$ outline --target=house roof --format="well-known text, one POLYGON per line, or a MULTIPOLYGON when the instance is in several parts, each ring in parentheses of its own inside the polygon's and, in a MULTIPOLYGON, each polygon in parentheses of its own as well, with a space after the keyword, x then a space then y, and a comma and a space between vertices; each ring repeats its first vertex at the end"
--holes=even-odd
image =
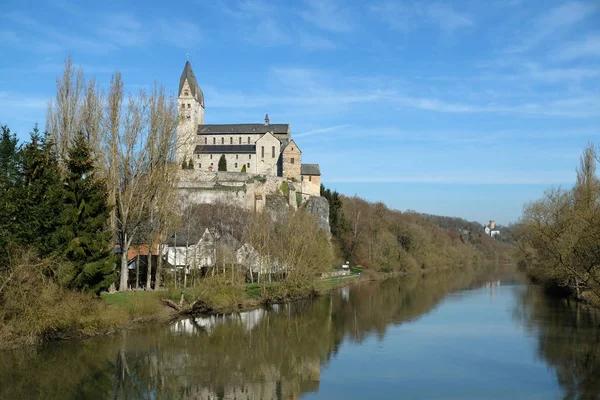
POLYGON ((317 164, 302 164, 301 167, 301 175, 306 175, 319 176, 321 175, 319 165, 317 164))
POLYGON ((187 79, 191 92, 192 96, 198 100, 204 108, 204 100, 203 93, 198 84, 191 66, 189 59, 186 63, 180 79, 178 94, 180 97, 182 92, 184 84, 187 79))
POLYGON ((198 135, 221 134, 263 134, 269 132, 276 134, 290 134, 290 129, 289 124, 271 124, 267 125, 258 123, 259 124, 204 124, 198 126, 198 135))
POLYGON ((193 153, 200 154, 255 154, 256 150, 256 145, 197 145, 193 153))
POLYGON ((205 228, 199 227, 194 227, 194 229, 188 229, 184 227, 181 228, 174 234, 168 239, 167 244, 170 246, 182 247, 190 245, 194 245, 198 243, 202 237, 205 231, 205 228))
POLYGON ((282 143, 281 151, 283 152, 291 143, 295 143, 294 144, 300 153, 302 153, 302 152, 293 139, 284 139, 280 140, 282 143))

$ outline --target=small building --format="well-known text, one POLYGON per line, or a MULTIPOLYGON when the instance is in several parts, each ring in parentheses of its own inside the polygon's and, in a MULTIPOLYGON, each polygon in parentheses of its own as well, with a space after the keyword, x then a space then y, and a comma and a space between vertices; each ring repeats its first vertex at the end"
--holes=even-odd
POLYGON ((493 238, 496 236, 500 235, 500 231, 499 229, 496 225, 494 220, 490 220, 489 225, 485 225, 484 228, 485 234, 493 238))
POLYGON ((321 177, 320 169, 318 164, 301 164, 301 175, 302 191, 303 197, 316 196, 320 196, 320 175, 321 177))

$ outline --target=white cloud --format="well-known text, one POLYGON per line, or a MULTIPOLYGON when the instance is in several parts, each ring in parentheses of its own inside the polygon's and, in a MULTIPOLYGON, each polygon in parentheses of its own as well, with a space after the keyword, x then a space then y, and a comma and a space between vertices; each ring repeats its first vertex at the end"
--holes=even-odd
POLYGON ((560 31, 571 28, 583 20, 592 16, 598 9, 597 5, 591 3, 587 3, 576 1, 570 1, 563 4, 552 9, 546 13, 538 17, 531 22, 532 29, 524 35, 525 38, 522 43, 509 49, 508 52, 513 53, 520 53, 530 50, 551 37, 560 31))
POLYGON ((158 26, 160 30, 162 40, 176 47, 184 49, 189 49, 199 44, 202 40, 202 33, 199 27, 195 24, 185 20, 179 19, 170 20, 162 19, 158 21, 158 26))
POLYGON ((441 30, 450 33, 460 28, 465 28, 474 25, 472 17, 456 10, 450 5, 444 2, 412 2, 404 3, 388 1, 371 6, 370 10, 389 26, 393 29, 404 31, 412 30, 424 24, 432 24, 441 30))
POLYGON ((149 30, 144 29, 142 24, 134 15, 126 13, 117 13, 104 17, 101 27, 97 29, 98 34, 104 39, 112 43, 116 46, 127 47, 138 47, 147 43, 150 38, 149 30))
POLYGON ((294 137, 300 137, 302 138, 316 135, 320 135, 324 133, 329 133, 346 129, 351 127, 351 125, 347 124, 341 124, 343 125, 338 125, 329 127, 314 129, 309 131, 305 131, 300 133, 294 134, 294 137))
POLYGON ((350 32, 350 31, 354 30, 354 24, 348 12, 343 8, 334 0, 305 0, 308 8, 300 11, 300 15, 307 21, 322 29, 338 33, 350 32))
POLYGON ((566 43, 559 47, 554 57, 556 60, 567 61, 587 57, 600 57, 600 34, 594 34, 580 41, 566 43))

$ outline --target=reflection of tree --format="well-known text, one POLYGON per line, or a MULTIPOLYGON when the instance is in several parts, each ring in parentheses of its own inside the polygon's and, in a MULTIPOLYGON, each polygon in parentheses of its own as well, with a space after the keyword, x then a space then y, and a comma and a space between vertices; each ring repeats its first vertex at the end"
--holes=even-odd
POLYGON ((521 307, 515 313, 516 318, 524 322, 529 331, 537 333, 538 337, 538 353, 545 361, 555 369, 557 379, 564 391, 564 398, 597 399, 600 394, 600 317, 599 313, 585 308, 578 303, 570 303, 565 300, 549 298, 542 293, 537 287, 528 287, 522 296, 521 307))
POLYGON ((245 399, 260 398, 265 399, 298 398, 303 392, 319 390, 320 368, 335 354, 344 340, 361 342, 371 334, 383 339, 389 325, 410 321, 428 312, 440 302, 448 292, 467 287, 475 282, 475 273, 464 271, 460 274, 452 273, 416 278, 391 279, 383 282, 362 285, 312 301, 303 301, 276 307, 273 311, 263 313, 249 324, 241 317, 228 319, 226 323, 215 323, 207 332, 198 324, 184 334, 174 334, 173 329, 152 327, 124 333, 120 336, 56 345, 37 351, 28 350, 0 355, 0 398, 144 398, 245 399))

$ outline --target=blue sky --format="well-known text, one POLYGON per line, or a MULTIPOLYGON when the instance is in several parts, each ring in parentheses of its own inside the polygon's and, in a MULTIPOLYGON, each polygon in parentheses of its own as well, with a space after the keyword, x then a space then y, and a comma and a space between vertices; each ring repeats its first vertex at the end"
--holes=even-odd
POLYGON ((206 99, 205 123, 261 122, 267 111, 272 123, 289 123, 306 163, 320 163, 324 184, 348 195, 358 195, 373 201, 381 200, 393 208, 464 217, 481 222, 493 219, 504 224, 518 219, 524 203, 539 197, 550 186, 571 185, 581 149, 590 141, 597 143, 600 132, 600 2, 592 1, 463 0, 459 1, 353 1, 331 0, 266 1, 256 0, 228 1, 187 0, 183 2, 143 1, 52 1, 2 0, 0 11, 0 122, 9 125, 24 140, 35 122, 44 127, 46 102, 54 96, 55 82, 67 54, 106 87, 113 71, 121 70, 128 91, 147 88, 156 80, 175 93, 187 52, 206 99))

